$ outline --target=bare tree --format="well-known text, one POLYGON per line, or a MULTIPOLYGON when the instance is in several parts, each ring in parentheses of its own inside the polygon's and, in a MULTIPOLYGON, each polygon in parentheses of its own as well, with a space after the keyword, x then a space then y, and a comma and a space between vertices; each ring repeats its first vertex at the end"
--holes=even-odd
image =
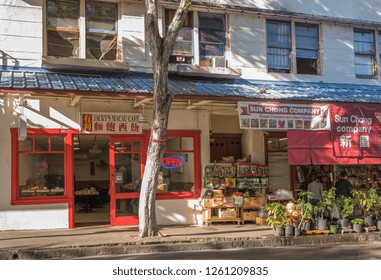
POLYGON ((181 0, 173 19, 164 36, 160 36, 158 24, 158 11, 157 0, 145 0, 146 9, 145 20, 145 27, 147 34, 152 57, 153 77, 154 82, 153 97, 153 120, 151 128, 151 133, 147 156, 147 160, 142 182, 139 204, 139 238, 150 237, 158 234, 155 210, 155 203, 156 189, 161 163, 165 150, 165 142, 170 109, 173 97, 169 90, 168 83, 168 69, 169 59, 175 43, 177 35, 185 19, 191 4, 191 0, 181 0))

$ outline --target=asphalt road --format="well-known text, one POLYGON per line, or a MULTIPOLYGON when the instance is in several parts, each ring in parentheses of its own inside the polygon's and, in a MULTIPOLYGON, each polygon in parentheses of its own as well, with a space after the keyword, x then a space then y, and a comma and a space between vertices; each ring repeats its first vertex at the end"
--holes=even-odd
POLYGON ((117 255, 81 258, 81 259, 94 260, 168 260, 240 260, 381 260, 381 242, 355 244, 351 245, 346 244, 342 244, 322 246, 296 247, 283 247, 261 248, 243 248, 224 250, 187 251, 175 252, 168 252, 147 254, 125 255, 117 255))

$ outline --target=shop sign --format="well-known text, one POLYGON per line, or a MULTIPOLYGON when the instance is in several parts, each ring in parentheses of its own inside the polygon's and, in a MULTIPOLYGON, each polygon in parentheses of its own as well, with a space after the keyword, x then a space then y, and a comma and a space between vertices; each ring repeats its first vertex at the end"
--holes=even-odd
POLYGON ((178 155, 174 156, 164 157, 162 160, 161 165, 163 168, 170 169, 179 167, 183 165, 185 160, 183 156, 176 156, 178 155))
POLYGON ((345 105, 343 106, 331 106, 331 115, 332 137, 335 155, 338 157, 381 157, 381 143, 380 139, 381 127, 381 107, 377 108, 351 105, 345 105))
POLYGON ((320 130, 330 130, 329 113, 329 105, 286 104, 275 104, 260 102, 238 102, 238 112, 241 129, 280 130, 296 129, 309 130, 319 129, 320 130))
POLYGON ((81 126, 82 132, 105 134, 142 134, 142 126, 138 123, 140 115, 131 113, 119 113, 89 112, 81 113, 81 126))

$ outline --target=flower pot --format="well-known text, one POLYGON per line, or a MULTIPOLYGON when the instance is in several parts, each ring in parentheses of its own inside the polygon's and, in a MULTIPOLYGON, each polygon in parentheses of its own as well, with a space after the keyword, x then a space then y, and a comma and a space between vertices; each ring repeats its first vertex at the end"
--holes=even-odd
POLYGON ((307 231, 311 229, 311 222, 309 221, 304 221, 306 222, 302 222, 301 229, 305 231, 307 231))
POLYGON ((302 229, 298 227, 296 227, 294 231, 294 236, 300 236, 301 234, 302 229))
POLYGON ((285 228, 285 236, 294 236, 294 227, 290 225, 287 225, 285 228))
POLYGON ((276 226, 275 229, 275 236, 283 236, 285 235, 285 231, 284 227, 278 226, 276 226))
POLYGON ((373 220, 373 216, 365 216, 364 218, 364 222, 365 226, 372 226, 374 225, 373 220))
POLYGON ((318 219, 318 223, 317 228, 319 230, 326 230, 327 226, 327 220, 325 219, 318 219))
POLYGON ((381 230, 381 220, 377 221, 377 228, 380 232, 381 230))
POLYGON ((349 225, 349 219, 339 219, 340 226, 343 228, 344 227, 348 227, 349 225))
POLYGON ((362 230, 362 225, 360 224, 353 224, 353 229, 356 233, 360 233, 362 230))
POLYGON ((330 227, 330 233, 335 234, 337 233, 337 225, 335 224, 331 224, 330 227))

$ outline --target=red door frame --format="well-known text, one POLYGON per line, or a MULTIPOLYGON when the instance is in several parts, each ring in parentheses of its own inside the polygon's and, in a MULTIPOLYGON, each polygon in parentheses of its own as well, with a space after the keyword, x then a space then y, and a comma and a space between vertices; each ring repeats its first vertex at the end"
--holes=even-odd
POLYGON ((134 141, 140 141, 140 149, 139 153, 141 161, 141 172, 140 177, 142 178, 144 173, 145 163, 146 165, 147 144, 145 141, 145 134, 140 135, 110 135, 110 150, 109 154, 110 166, 110 221, 112 226, 129 225, 137 225, 139 222, 138 215, 134 216, 126 216, 116 217, 116 199, 125 199, 138 198, 139 200, 140 192, 116 193, 115 176, 115 154, 136 154, 137 152, 133 150, 132 152, 116 152, 115 147, 115 141, 121 141, 125 140, 134 141))

